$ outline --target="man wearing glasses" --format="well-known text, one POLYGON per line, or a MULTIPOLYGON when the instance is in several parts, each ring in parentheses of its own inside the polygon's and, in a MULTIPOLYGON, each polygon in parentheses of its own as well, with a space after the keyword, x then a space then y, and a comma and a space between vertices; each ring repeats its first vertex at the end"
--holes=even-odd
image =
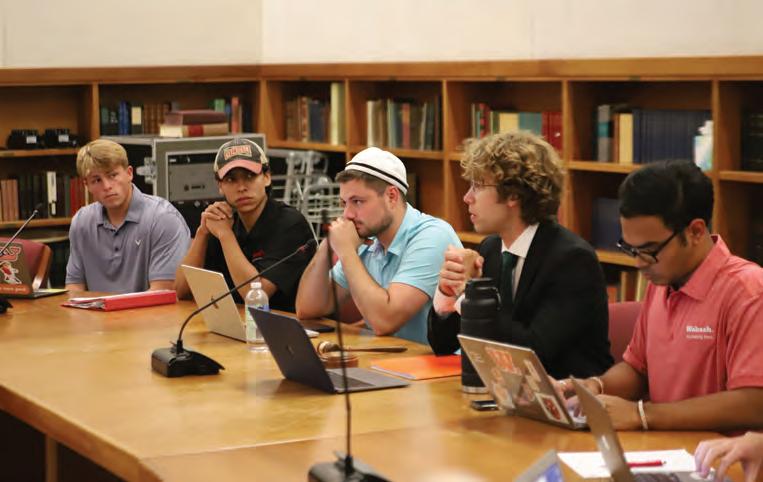
POLYGON ((437 354, 454 353, 459 347, 456 336, 460 330, 460 300, 468 278, 483 276, 491 278, 500 292, 502 301, 498 319, 492 330, 495 340, 530 347, 537 353, 549 374, 556 377, 572 375, 583 377, 599 374, 612 365, 608 335, 608 312, 604 277, 594 251, 588 243, 556 222, 562 189, 563 175, 557 153, 547 142, 527 131, 493 135, 467 143, 462 162, 463 177, 472 184, 464 197, 475 232, 489 235, 478 246, 479 256, 471 250, 450 249, 446 252, 432 311, 429 317, 429 341, 437 354))
MULTIPOLYGON (((610 369, 599 380, 585 380, 588 386, 604 402, 617 429, 710 430, 726 431, 763 428, 763 351, 760 347, 763 336, 763 270, 756 264, 732 255, 720 236, 710 234, 709 225, 713 208, 713 188, 710 180, 689 161, 672 161, 650 165, 630 174, 619 188, 622 232, 619 248, 636 259, 637 267, 649 281, 643 306, 623 361, 610 369)), ((569 388, 569 383, 561 382, 561 388, 569 388)))

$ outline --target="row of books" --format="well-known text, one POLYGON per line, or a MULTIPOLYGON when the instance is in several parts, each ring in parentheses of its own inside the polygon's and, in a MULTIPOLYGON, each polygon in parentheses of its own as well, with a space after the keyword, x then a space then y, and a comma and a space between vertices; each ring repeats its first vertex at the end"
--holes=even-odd
MULTIPOLYGON (((167 123, 166 118, 167 114, 181 109, 180 103, 175 101, 156 103, 139 103, 123 100, 114 105, 100 105, 100 127, 102 135, 124 135, 157 134, 162 135, 161 126, 167 123)), ((228 98, 214 98, 209 103, 208 109, 223 113, 224 132, 220 132, 220 127, 214 128, 214 133, 204 134, 193 133, 189 136, 200 135, 224 135, 230 133, 252 132, 251 110, 239 96, 232 96, 228 98)), ((177 134, 170 137, 179 137, 177 134)))
POLYGON ((750 224, 750 236, 749 259, 763 266, 763 211, 756 209, 750 224))
POLYGON ((595 121, 597 135, 595 141, 596 161, 601 162, 610 162, 622 164, 641 164, 672 159, 680 159, 695 160, 695 137, 699 136, 700 130, 712 118, 709 110, 668 110, 630 109, 626 104, 603 104, 598 106, 595 121))
POLYGON ((335 145, 341 145, 346 142, 345 133, 345 95, 344 82, 332 82, 330 88, 330 100, 305 96, 300 96, 286 101, 286 114, 285 118, 286 126, 286 139, 307 142, 329 143, 335 145))
POLYGON ((120 100, 116 106, 100 105, 100 131, 102 135, 125 135, 158 134, 160 124, 164 122, 164 116, 174 108, 171 102, 138 104, 120 100))
POLYGON ((743 115, 741 169, 751 171, 763 171, 763 112, 748 112, 743 115))
POLYGON ((435 97, 430 100, 424 101, 397 99, 372 99, 367 101, 366 110, 367 145, 372 146, 419 150, 442 150, 441 121, 441 101, 439 97, 435 97))
POLYGON ((44 206, 39 212, 38 217, 42 218, 69 217, 73 216, 77 210, 86 204, 86 190, 81 178, 51 171, 40 173, 22 174, 12 178, 0 180, 0 221, 14 221, 28 218, 41 200, 44 206))
POLYGON ((493 134, 524 130, 530 131, 545 138, 548 142, 560 152, 562 148, 562 117, 560 111, 529 112, 519 112, 514 110, 496 109, 491 108, 487 103, 471 103, 470 108, 471 130, 470 137, 479 138, 493 134))
MULTIPOLYGON (((226 135, 230 132, 227 114, 225 112, 209 109, 200 109, 198 110, 175 110, 171 111, 165 115, 164 121, 160 126, 159 135, 162 137, 172 137, 176 138, 197 137, 221 135, 226 135)), ((241 106, 237 106, 239 115, 241 106)))

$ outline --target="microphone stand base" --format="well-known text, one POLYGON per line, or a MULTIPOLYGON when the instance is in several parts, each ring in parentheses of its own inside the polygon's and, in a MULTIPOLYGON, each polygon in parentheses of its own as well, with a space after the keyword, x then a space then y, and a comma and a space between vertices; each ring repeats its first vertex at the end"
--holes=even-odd
POLYGON ((345 474, 345 454, 337 453, 337 460, 333 462, 327 462, 314 464, 310 469, 308 473, 308 482, 388 482, 388 479, 377 473, 372 468, 361 461, 353 458, 353 471, 349 474, 345 474))
POLYGON ((183 349, 178 353, 175 347, 155 349, 151 357, 151 366, 154 371, 166 377, 175 378, 190 375, 214 375, 218 374, 220 369, 224 369, 224 367, 214 360, 200 353, 183 349))

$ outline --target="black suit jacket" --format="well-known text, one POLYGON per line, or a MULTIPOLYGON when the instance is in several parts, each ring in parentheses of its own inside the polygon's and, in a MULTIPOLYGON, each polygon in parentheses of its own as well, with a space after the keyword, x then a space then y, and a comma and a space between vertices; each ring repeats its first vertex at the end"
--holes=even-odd
MULTIPOLYGON (((601 374, 613 364, 608 337, 608 312, 605 280, 595 252, 587 242, 554 221, 540 222, 525 260, 512 306, 502 308, 494 331, 498 341, 529 347, 535 351, 549 374, 557 379, 569 376, 586 377, 601 374)), ((460 316, 455 312, 446 318, 440 318, 432 309, 429 314, 428 339, 436 354, 449 354, 460 348, 456 335, 460 332, 460 316)), ((484 239, 477 250, 484 257, 483 276, 499 282, 501 267, 501 238, 495 234, 484 239)))

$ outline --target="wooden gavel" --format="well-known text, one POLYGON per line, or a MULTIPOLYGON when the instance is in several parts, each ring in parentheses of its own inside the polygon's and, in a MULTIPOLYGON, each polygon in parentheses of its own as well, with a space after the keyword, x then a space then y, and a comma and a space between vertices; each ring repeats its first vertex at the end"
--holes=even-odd
MULTIPOLYGON (((375 352, 398 353, 407 351, 407 347, 401 346, 370 347, 362 348, 346 347, 344 347, 344 352, 375 352)), ((329 341, 321 341, 317 346, 317 351, 319 354, 333 352, 339 352, 341 347, 337 344, 329 341)))

